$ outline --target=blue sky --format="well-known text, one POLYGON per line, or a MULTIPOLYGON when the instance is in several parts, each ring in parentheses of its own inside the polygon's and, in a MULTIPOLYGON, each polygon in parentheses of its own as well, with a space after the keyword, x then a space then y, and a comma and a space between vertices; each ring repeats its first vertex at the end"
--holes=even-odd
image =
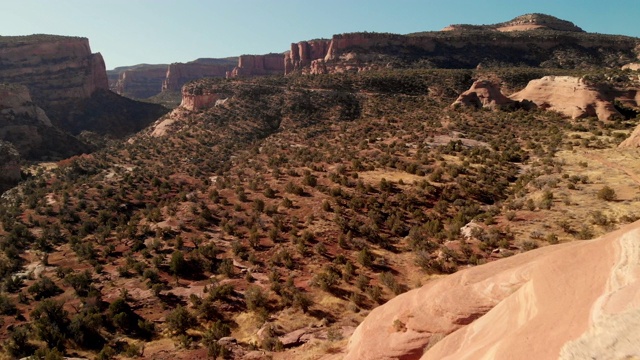
POLYGON ((505 21, 526 13, 545 13, 573 22, 587 31, 640 37, 640 0, 531 0, 473 0, 394 0, 180 0, 0 0, 0 9, 3 16, 0 22, 0 35, 22 35, 42 33, 88 37, 93 51, 102 53, 108 68, 141 63, 160 63, 183 62, 202 57, 220 57, 286 51, 292 42, 317 38, 330 38, 333 34, 360 31, 403 33, 438 30, 450 24, 466 23, 475 24, 490 24, 505 21))

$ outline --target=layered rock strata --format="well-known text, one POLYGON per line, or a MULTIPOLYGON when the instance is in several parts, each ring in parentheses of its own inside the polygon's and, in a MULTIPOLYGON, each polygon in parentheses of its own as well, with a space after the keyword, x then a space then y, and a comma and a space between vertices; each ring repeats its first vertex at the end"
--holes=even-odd
POLYGON ((461 271, 452 275, 434 280, 420 288, 401 295, 373 310, 355 331, 349 342, 346 360, 361 359, 538 359, 637 358, 640 354, 640 334, 637 330, 640 325, 640 221, 592 241, 579 241, 546 247, 461 271))
POLYGON ((125 96, 130 98, 143 99, 156 95, 161 91, 167 75, 167 69, 168 65, 139 65, 132 68, 124 70, 120 72, 116 81, 111 86, 111 90, 120 95, 125 96))
POLYGON ((239 57, 237 66, 230 71, 227 72, 226 77, 230 78, 239 77, 264 76, 267 75, 280 75, 284 74, 285 67, 284 60, 284 55, 282 54, 270 53, 272 54, 260 55, 243 55, 239 57))
POLYGON ((222 78, 226 77, 228 71, 232 71, 238 60, 233 57, 228 59, 209 59, 219 61, 199 61, 187 63, 176 63, 169 65, 164 79, 162 85, 162 91, 171 91, 176 92, 180 91, 183 85, 190 81, 208 77, 215 77, 222 78))
POLYGON ((0 36, 0 82, 20 84, 27 86, 34 100, 46 110, 51 106, 63 104, 72 99, 81 99, 88 98, 99 89, 108 90, 108 82, 103 57, 98 53, 92 55, 88 39, 82 38, 47 35, 32 35, 30 36, 16 36, 8 37, 0 36))

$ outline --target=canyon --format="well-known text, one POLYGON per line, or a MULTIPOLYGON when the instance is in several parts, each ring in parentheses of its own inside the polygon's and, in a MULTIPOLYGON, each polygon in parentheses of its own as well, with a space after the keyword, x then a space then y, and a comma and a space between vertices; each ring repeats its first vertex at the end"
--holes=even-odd
MULTIPOLYGON (((157 105, 140 103, 117 95, 109 91, 108 79, 103 58, 99 53, 92 53, 87 38, 50 35, 30 35, 28 36, 0 36, 0 82, 9 84, 22 85, 27 89, 30 97, 36 105, 44 111, 53 126, 74 135, 79 134, 83 131, 92 131, 100 134, 118 137, 130 134, 141 129, 166 111, 157 105)), ((16 96, 22 96, 22 89, 16 96)))

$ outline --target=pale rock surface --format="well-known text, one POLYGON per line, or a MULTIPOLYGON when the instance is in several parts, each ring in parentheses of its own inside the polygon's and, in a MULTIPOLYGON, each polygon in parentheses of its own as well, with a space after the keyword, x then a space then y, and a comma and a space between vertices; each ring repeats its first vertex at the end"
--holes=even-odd
POLYGON ((488 80, 477 80, 471 85, 470 89, 461 94, 451 106, 458 106, 493 109, 499 106, 513 104, 514 101, 505 96, 500 90, 499 86, 488 80))
POLYGON ((559 359, 623 359, 640 357, 640 222, 636 222, 600 238, 589 241, 579 241, 541 248, 480 266, 460 271, 452 275, 434 280, 420 288, 401 295, 373 310, 355 331, 348 344, 345 360, 362 359, 559 359))
POLYGON ((619 144, 618 148, 635 148, 640 147, 640 126, 639 126, 634 129, 634 130, 629 137, 619 144))
POLYGON ((543 109, 555 111, 574 119, 592 116, 602 120, 610 120, 613 118, 622 118, 622 115, 615 109, 611 95, 604 93, 589 85, 581 78, 569 76, 546 76, 540 79, 530 81, 528 85, 522 90, 510 96, 511 99, 517 101, 528 100, 533 102, 539 107, 543 109))

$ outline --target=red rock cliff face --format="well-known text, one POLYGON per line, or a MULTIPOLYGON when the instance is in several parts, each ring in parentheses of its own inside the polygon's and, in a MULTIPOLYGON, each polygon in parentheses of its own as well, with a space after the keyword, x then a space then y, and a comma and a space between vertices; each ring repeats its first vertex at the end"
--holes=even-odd
POLYGON ((45 108, 74 99, 89 98, 97 89, 108 89, 108 82, 104 62, 100 54, 92 54, 88 39, 81 38, 41 35, 14 37, 0 37, 0 82, 21 84, 27 86, 35 101, 45 108))
POLYGON ((227 72, 233 70, 234 66, 232 63, 215 64, 197 63, 176 63, 169 65, 162 86, 162 91, 179 91, 185 83, 194 80, 207 77, 226 77, 227 72))
POLYGON ((275 54, 260 55, 243 55, 239 57, 238 64, 235 68, 227 73, 227 77, 246 77, 253 76, 276 75, 280 75, 284 74, 285 67, 284 62, 284 54, 275 54))
POLYGON ((121 72, 118 79, 112 88, 113 91, 123 96, 140 99, 144 99, 157 94, 161 91, 164 81, 167 75, 167 65, 148 65, 126 70, 121 72))
POLYGON ((305 67, 309 66, 313 60, 324 59, 331 43, 331 40, 313 40, 311 41, 304 41, 297 43, 292 43, 290 51, 284 55, 285 67, 285 75, 297 70, 301 70, 305 67))
POLYGON ((213 92, 194 91, 184 87, 182 90, 182 100, 180 106, 189 110, 193 111, 213 106, 217 101, 222 99, 221 95, 217 93, 213 92))

